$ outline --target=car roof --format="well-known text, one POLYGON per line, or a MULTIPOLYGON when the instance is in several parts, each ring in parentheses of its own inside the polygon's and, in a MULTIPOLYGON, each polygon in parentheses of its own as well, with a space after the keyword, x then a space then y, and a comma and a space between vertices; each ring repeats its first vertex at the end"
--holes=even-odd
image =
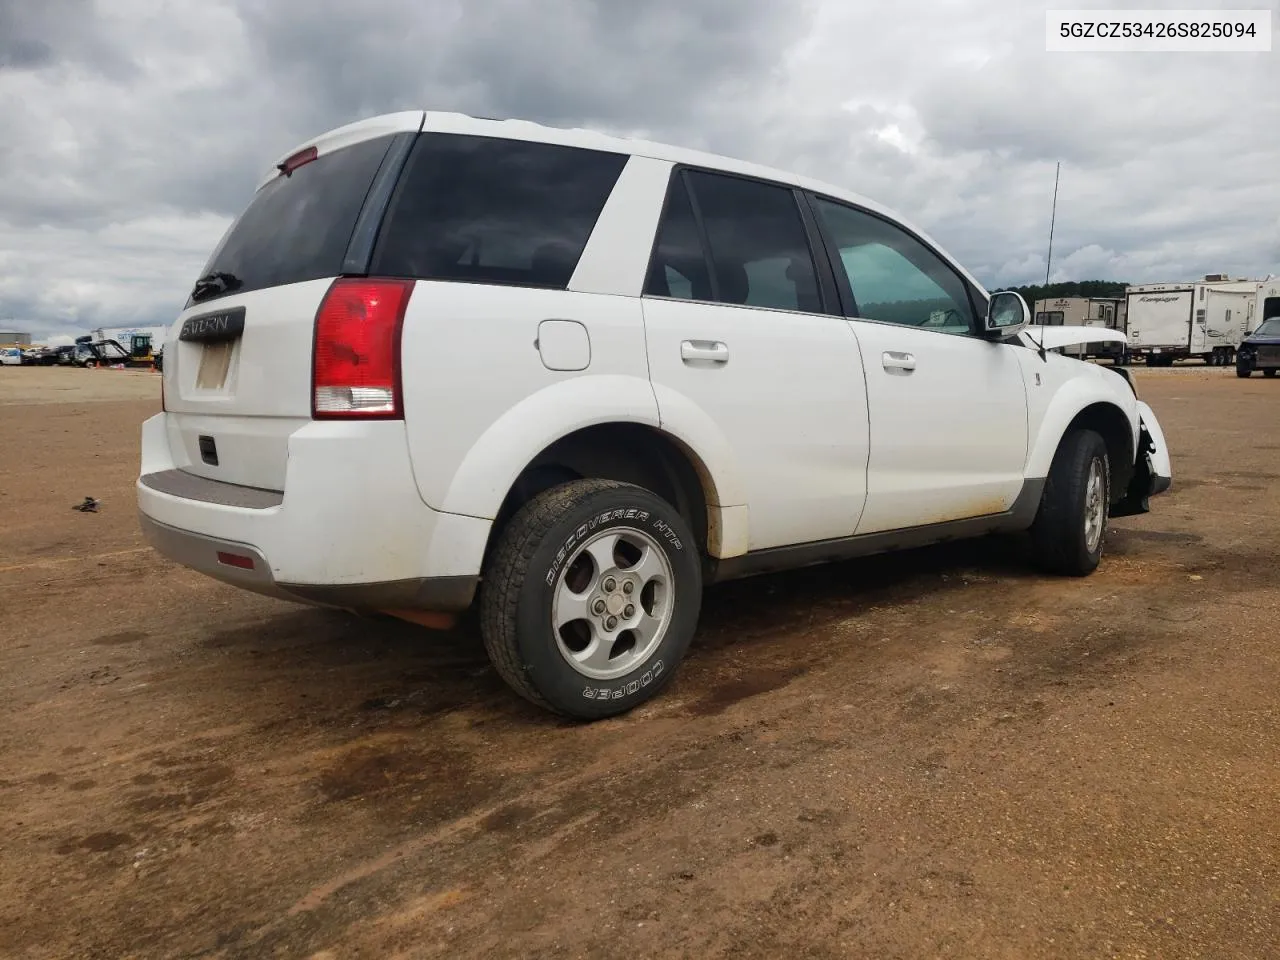
POLYGON ((911 231, 940 253, 980 291, 987 292, 983 286, 933 238, 894 210, 861 195, 833 184, 767 166, 712 153, 645 140, 614 136, 587 129, 554 127, 519 119, 495 119, 441 111, 403 111, 373 117, 342 126, 296 146, 280 156, 260 183, 259 188, 276 177, 280 164, 300 151, 314 147, 319 155, 375 137, 394 133, 435 132, 547 143, 648 158, 771 181, 830 196, 886 217, 911 231))

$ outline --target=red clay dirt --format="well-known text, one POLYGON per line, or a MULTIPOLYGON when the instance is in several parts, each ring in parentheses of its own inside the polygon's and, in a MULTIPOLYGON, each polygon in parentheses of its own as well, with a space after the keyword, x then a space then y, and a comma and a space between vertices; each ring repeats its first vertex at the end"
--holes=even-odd
POLYGON ((1175 452, 1175 487, 1148 516, 1115 521, 1101 570, 1082 580, 1048 579, 1029 570, 1019 540, 991 540, 744 581, 712 589, 690 657, 667 696, 625 717, 592 725, 566 724, 515 699, 498 681, 470 629, 441 634, 253 597, 173 566, 145 548, 133 515, 139 422, 160 406, 151 375, 13 368, 0 375, 0 946, 1 958, 696 957, 1268 958, 1280 955, 1279 573, 1274 552, 1280 525, 1280 382, 1197 368, 1137 372, 1138 387, 1160 416, 1175 452), (102 500, 98 514, 71 510, 86 494, 102 500))

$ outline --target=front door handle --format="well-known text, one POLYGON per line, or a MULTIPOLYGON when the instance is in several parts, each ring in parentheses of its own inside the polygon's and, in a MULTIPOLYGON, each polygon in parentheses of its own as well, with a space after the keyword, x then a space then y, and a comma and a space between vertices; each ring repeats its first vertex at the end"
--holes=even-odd
POLYGON ((725 343, 718 341, 686 340, 680 344, 681 359, 686 362, 695 361, 707 361, 719 364, 726 364, 729 359, 729 349, 725 343))
POLYGON ((900 352, 886 351, 882 354, 882 365, 885 370, 909 372, 914 371, 916 362, 913 354, 900 352))

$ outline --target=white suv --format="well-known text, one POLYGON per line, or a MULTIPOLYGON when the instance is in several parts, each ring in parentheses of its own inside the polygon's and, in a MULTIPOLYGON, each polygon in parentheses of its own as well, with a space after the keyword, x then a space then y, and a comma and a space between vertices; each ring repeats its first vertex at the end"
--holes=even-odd
POLYGON ((498 671, 523 697, 566 715, 594 719, 631 709, 668 685, 694 634, 704 583, 995 531, 1029 530, 1037 557, 1050 572, 1085 575, 1098 565, 1108 516, 1139 512, 1170 484, 1170 462, 1158 424, 1122 374, 1051 352, 1074 336, 1066 327, 1029 334, 1027 306, 1016 293, 989 293, 923 234, 876 204, 834 187, 730 159, 582 131, 409 111, 331 131, 280 160, 218 246, 169 337, 163 373, 164 412, 145 422, 137 492, 143 529, 162 553, 218 579, 270 595, 443 625, 477 600, 485 644, 498 671))

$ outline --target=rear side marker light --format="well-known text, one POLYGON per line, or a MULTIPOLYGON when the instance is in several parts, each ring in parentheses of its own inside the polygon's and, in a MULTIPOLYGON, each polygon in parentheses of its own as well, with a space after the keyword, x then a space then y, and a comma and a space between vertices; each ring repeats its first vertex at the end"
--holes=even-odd
POLYGON ((220 564, 247 570, 252 570, 256 567, 253 558, 249 556, 242 555, 221 551, 217 551, 217 559, 220 564))
POLYGON ((287 177, 300 167, 317 159, 318 153, 316 146, 311 146, 295 153, 277 165, 277 169, 287 177))
POLYGON ((411 280, 341 278, 334 281, 316 315, 313 357, 313 418, 318 419, 400 419, 403 414, 401 382, 400 341, 404 314, 415 282, 411 280))

